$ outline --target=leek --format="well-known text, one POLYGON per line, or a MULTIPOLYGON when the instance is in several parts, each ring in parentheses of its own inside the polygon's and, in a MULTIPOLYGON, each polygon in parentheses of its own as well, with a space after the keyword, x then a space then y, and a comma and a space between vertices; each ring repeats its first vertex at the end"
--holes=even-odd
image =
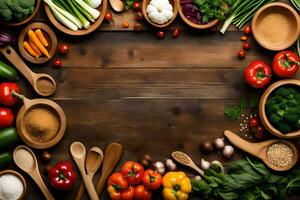
POLYGON ((85 29, 89 28, 90 24, 89 20, 88 22, 87 20, 76 8, 71 0, 66 0, 67 2, 67 3, 73 11, 75 14, 75 15, 80 21, 83 25, 83 26, 85 29))
POLYGON ((93 19, 93 18, 87 11, 77 4, 75 0, 71 0, 74 6, 86 17, 89 21, 94 22, 96 21, 93 19))
POLYGON ((65 10, 74 15, 75 14, 70 7, 66 4, 64 0, 52 0, 56 5, 65 10))
POLYGON ((100 16, 100 12, 98 10, 91 7, 82 0, 75 0, 79 5, 80 6, 88 12, 95 20, 100 16))
POLYGON ((62 15, 77 26, 80 30, 81 29, 83 25, 82 24, 79 19, 78 19, 74 16, 68 12, 66 10, 62 9, 52 2, 52 0, 45 0, 43 1, 49 5, 49 7, 53 7, 55 9, 62 15))

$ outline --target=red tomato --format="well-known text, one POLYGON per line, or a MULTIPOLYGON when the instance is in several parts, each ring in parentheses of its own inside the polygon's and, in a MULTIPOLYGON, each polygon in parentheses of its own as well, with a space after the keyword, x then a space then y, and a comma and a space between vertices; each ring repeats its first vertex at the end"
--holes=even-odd
POLYGON ((128 183, 126 179, 121 173, 117 172, 118 173, 114 173, 109 177, 108 181, 108 185, 112 185, 116 188, 120 189, 124 189, 128 188, 128 183))
POLYGON ((160 37, 160 39, 165 37, 165 35, 164 31, 158 31, 156 34, 159 39, 160 37))
POLYGON ((259 124, 259 120, 255 117, 254 117, 250 119, 248 123, 250 127, 257 127, 259 124))
POLYGON ((141 183, 143 178, 144 170, 143 166, 138 163, 137 163, 133 161, 127 161, 129 162, 125 162, 121 167, 120 171, 125 177, 129 184, 133 185, 137 185, 141 183))
POLYGON ((60 54, 64 55, 68 53, 70 48, 69 47, 69 46, 65 44, 61 44, 63 45, 60 45, 59 50, 60 54))
POLYGON ((275 55, 272 65, 274 73, 279 77, 284 78, 289 78, 293 76, 297 73, 299 69, 300 61, 299 57, 294 53, 291 51, 282 51, 275 55))
POLYGON ((137 2, 132 3, 134 4, 132 5, 134 10, 136 11, 140 10, 140 3, 136 1, 137 2))
POLYGON ((152 192, 143 185, 138 185, 135 189, 134 195, 135 199, 136 200, 151 200, 152 198, 152 192))
POLYGON ((12 126, 12 125, 14 121, 14 115, 10 109, 9 108, 1 107, 0 108, 0 129, 12 126))
POLYGON ((255 88, 262 88, 270 82, 272 73, 271 68, 263 62, 258 60, 253 62, 245 69, 245 81, 250 85, 255 88))
POLYGON ((245 58, 246 54, 247 53, 243 50, 240 50, 238 53, 238 58, 243 59, 245 58))
POLYGON ((247 35, 251 34, 252 30, 250 25, 248 25, 244 28, 243 32, 246 36, 247 35))
POLYGON ((61 68, 62 66, 62 61, 59 59, 55 59, 53 63, 53 67, 57 68, 61 68))
POLYGON ((121 194, 121 199, 124 200, 133 200, 134 198, 135 192, 135 188, 132 186, 129 187, 129 188, 122 191, 121 194))
POLYGON ((248 50, 252 47, 251 46, 248 42, 244 42, 243 44, 243 48, 244 50, 248 50))
POLYGON ((145 171, 143 178, 143 184, 147 187, 152 190, 156 190, 157 189, 161 186, 162 182, 162 178, 161 174, 157 173, 150 169, 149 169, 145 171))
POLYGON ((106 21, 110 21, 112 18, 112 14, 108 12, 105 14, 105 19, 106 21))
POLYGON ((181 29, 177 28, 173 31, 172 37, 173 35, 173 38, 178 38, 180 34, 180 30, 181 29))

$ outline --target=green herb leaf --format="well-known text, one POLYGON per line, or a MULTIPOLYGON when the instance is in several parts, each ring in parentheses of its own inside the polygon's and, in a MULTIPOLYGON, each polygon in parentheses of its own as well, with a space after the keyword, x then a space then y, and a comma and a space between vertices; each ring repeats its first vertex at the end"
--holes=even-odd
POLYGON ((232 121, 238 120, 241 114, 241 109, 239 105, 227 105, 229 106, 225 106, 224 111, 225 116, 229 118, 232 121))

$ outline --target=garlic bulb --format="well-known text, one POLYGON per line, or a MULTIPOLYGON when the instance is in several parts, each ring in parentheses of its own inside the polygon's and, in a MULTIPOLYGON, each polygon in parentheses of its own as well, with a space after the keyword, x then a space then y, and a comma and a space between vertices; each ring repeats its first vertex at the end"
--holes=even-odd
POLYGON ((219 150, 223 149, 225 145, 224 142, 224 138, 217 138, 216 140, 215 138, 214 144, 215 148, 219 150))
POLYGON ((176 165, 173 161, 172 159, 166 159, 166 163, 165 161, 166 166, 169 171, 175 171, 176 169, 176 165))
POLYGON ((156 162, 152 165, 154 165, 155 171, 156 171, 161 174, 163 175, 165 172, 165 167, 163 163, 161 162, 156 162))
POLYGON ((226 145, 223 150, 223 156, 229 159, 233 156, 234 152, 234 148, 230 145, 226 145))
POLYGON ((210 163, 207 161, 203 159, 201 159, 201 168, 202 170, 206 170, 210 167, 210 163))
POLYGON ((146 9, 147 14, 150 20, 155 23, 161 25, 166 23, 171 20, 174 14, 173 11, 173 7, 170 3, 169 0, 151 0, 149 4, 146 9))

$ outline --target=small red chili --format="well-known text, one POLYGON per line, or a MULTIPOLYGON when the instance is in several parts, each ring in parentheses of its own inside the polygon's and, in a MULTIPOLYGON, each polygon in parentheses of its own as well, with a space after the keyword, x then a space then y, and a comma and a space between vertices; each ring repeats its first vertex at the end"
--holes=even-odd
POLYGON ((244 28, 243 33, 246 35, 250 35, 252 31, 251 28, 251 27, 252 26, 248 25, 244 28))
POLYGON ((179 28, 175 28, 175 30, 174 30, 172 35, 174 39, 179 37, 180 33, 180 29, 179 28))
POLYGON ((244 42, 243 44, 243 48, 244 50, 248 50, 252 47, 251 46, 248 42, 244 42))
POLYGON ((246 51, 242 50, 241 49, 238 53, 238 58, 243 59, 246 57, 246 51))

